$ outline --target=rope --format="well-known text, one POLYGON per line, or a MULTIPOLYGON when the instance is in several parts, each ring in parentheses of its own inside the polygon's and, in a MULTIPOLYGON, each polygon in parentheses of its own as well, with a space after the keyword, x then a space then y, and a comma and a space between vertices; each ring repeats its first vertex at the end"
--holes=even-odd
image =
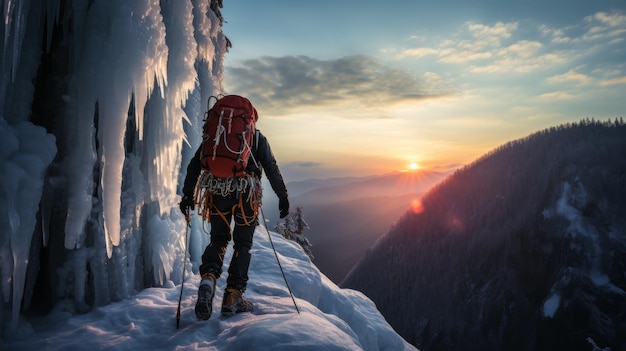
POLYGON ((262 207, 260 209, 263 218, 263 222, 265 229, 267 233, 273 250, 277 261, 281 272, 285 283, 290 295, 296 310, 298 314, 300 313, 299 309, 296 303, 294 296, 286 278, 285 274, 276 251, 274 244, 266 224, 266 220, 262 207))

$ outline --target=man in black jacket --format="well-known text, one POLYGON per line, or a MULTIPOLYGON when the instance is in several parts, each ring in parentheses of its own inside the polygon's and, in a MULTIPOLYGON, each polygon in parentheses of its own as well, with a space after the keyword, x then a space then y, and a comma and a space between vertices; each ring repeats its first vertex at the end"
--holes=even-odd
POLYGON ((209 318, 212 312, 212 301, 215 291, 215 282, 221 275, 224 258, 231 236, 230 220, 234 217, 235 226, 232 234, 234 250, 228 271, 227 286, 224 295, 222 307, 222 315, 231 316, 237 313, 252 311, 253 306, 251 302, 242 297, 247 285, 253 235, 258 222, 257 217, 257 207, 261 199, 260 180, 264 169, 273 190, 279 198, 280 218, 284 218, 289 212, 289 205, 287 189, 267 139, 258 129, 255 134, 251 155, 246 170, 246 176, 226 179, 216 178, 202 169, 200 160, 202 145, 188 164, 180 208, 185 215, 195 208, 194 194, 197 187, 206 194, 201 198, 210 200, 200 200, 199 206, 205 206, 204 211, 208 210, 211 226, 210 235, 211 239, 202 256, 202 263, 199 269, 202 278, 199 288, 195 311, 197 318, 205 320, 209 318))

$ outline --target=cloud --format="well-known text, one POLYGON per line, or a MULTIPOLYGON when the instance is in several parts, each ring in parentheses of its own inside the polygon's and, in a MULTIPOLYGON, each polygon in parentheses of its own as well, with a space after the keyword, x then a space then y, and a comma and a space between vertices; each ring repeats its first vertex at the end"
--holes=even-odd
MULTIPOLYGON (((468 22, 454 35, 436 42, 432 45, 406 48, 395 57, 399 59, 434 59, 439 63, 457 65, 465 72, 479 74, 490 73, 524 73, 560 67, 594 55, 596 60, 613 47, 623 44, 626 39, 626 15, 616 11, 610 13, 600 12, 582 19, 578 23, 561 28, 551 28, 546 25, 538 25, 530 20, 519 22, 497 22, 492 25, 468 22)), ((582 75, 577 78, 582 83, 582 75)))
POLYGON ((562 83, 577 82, 581 84, 586 84, 592 81, 594 79, 587 75, 575 71, 575 70, 571 70, 566 73, 552 76, 546 79, 546 82, 551 83, 562 83))
POLYGON ((502 39, 507 39, 511 37, 513 33, 518 27, 518 23, 507 23, 497 22, 494 26, 490 26, 482 24, 472 23, 466 24, 467 28, 474 38, 480 41, 484 41, 492 45, 498 45, 502 39))
MULTIPOLYGON (((439 86, 428 86, 416 76, 406 71, 390 68, 367 56, 350 56, 329 60, 320 60, 306 56, 295 56, 273 57, 265 56, 260 58, 243 61, 241 65, 234 67, 228 67, 224 82, 230 92, 248 96, 258 108, 274 115, 287 114, 303 108, 313 109, 323 107, 355 108, 366 106, 375 106, 382 107, 406 100, 416 101, 439 96, 445 89, 443 79, 438 80, 439 86)), ((429 76, 429 84, 433 83, 433 77, 429 76)))
POLYGON ((626 27, 626 16, 618 12, 614 12, 609 14, 604 12, 599 12, 594 15, 587 18, 587 21, 591 22, 591 21, 595 20, 600 22, 611 27, 626 27))
POLYGON ((626 76, 622 76, 622 77, 615 78, 606 80, 601 82, 600 83, 599 85, 604 87, 609 86, 611 86, 621 84, 626 84, 626 76))
POLYGON ((403 51, 399 54, 396 57, 400 59, 408 57, 419 58, 430 55, 439 55, 442 51, 439 49, 425 47, 423 48, 419 47, 421 48, 415 48, 407 49, 403 51))
POLYGON ((624 34, 626 34, 626 16, 620 12, 616 11, 609 13, 603 12, 599 12, 593 15, 585 17, 583 23, 563 28, 550 28, 544 25, 540 26, 540 30, 544 37, 552 38, 549 40, 555 44, 591 44, 589 43, 604 44, 608 40, 608 44, 614 44, 622 42, 624 34))
POLYGON ((539 41, 522 38, 518 39, 514 38, 519 26, 518 22, 509 23, 497 22, 492 26, 470 22, 465 24, 464 29, 458 33, 455 39, 442 40, 438 47, 427 47, 409 48, 397 55, 397 59, 410 58, 419 59, 429 55, 435 56, 440 63, 464 65, 466 70, 473 73, 529 72, 539 68, 561 63, 567 60, 567 56, 563 53, 556 51, 544 53, 545 45, 539 41))
POLYGON ((574 96, 567 92, 561 91, 557 91, 559 92, 552 92, 543 94, 537 97, 538 100, 546 101, 563 100, 569 100, 573 98, 574 96))

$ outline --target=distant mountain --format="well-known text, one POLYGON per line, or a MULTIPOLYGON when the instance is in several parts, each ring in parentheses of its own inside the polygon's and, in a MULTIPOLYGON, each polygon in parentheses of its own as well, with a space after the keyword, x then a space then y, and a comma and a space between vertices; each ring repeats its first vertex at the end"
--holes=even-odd
MULTIPOLYGON (((351 183, 364 181, 380 176, 372 175, 373 176, 357 177, 352 177, 316 178, 299 181, 289 182, 286 184, 288 189, 289 197, 291 200, 298 196, 311 191, 315 189, 322 188, 340 186, 351 183)), ((278 200, 273 192, 269 183, 265 177, 263 177, 262 189, 266 189, 263 193, 263 210, 267 218, 268 225, 273 226, 279 221, 278 200)))
POLYGON ((422 197, 422 212, 407 212, 366 254, 343 280, 341 286, 360 290, 372 299, 389 322, 406 340, 426 350, 626 350, 626 125, 621 121, 602 123, 587 121, 550 128, 504 145, 450 176, 422 197))
POLYGON ((390 228, 395 220, 410 207, 412 199, 418 199, 422 195, 417 193, 400 196, 361 198, 353 200, 324 205, 307 204, 303 205, 305 212, 305 219, 311 228, 305 232, 312 245, 313 261, 318 268, 334 282, 339 283, 371 245, 390 228))
MULTIPOLYGON (((395 172, 379 176, 372 176, 360 178, 334 178, 325 180, 315 179, 288 184, 290 196, 290 202, 293 208, 303 206, 304 217, 310 228, 305 233, 312 245, 315 265, 334 282, 339 283, 345 275, 372 244, 389 229, 392 224, 424 193, 434 185, 446 177, 451 172, 412 171, 414 172, 395 172), (302 189, 311 189, 303 192, 302 189)), ((277 200, 270 197, 264 197, 264 208, 267 208, 270 229, 274 226, 278 217, 277 210, 277 200)))
POLYGON ((343 177, 327 178, 323 179, 315 178, 299 181, 289 182, 288 184, 289 194, 292 196, 297 196, 315 189, 325 187, 330 187, 339 186, 350 183, 366 181, 370 179, 376 178, 379 176, 373 175, 372 176, 358 177, 343 177))
POLYGON ((444 178, 450 172, 414 171, 409 171, 405 172, 393 172, 381 176, 371 177, 337 185, 326 185, 315 188, 296 197, 293 201, 305 204, 329 204, 353 200, 358 198, 375 197, 384 197, 404 195, 411 193, 419 193, 427 190, 444 178))
POLYGON ((291 202, 294 206, 302 206, 306 220, 310 227, 305 233, 313 246, 312 250, 316 266, 334 282, 339 283, 345 275, 372 244, 389 229, 395 220, 410 207, 413 201, 419 200, 420 196, 438 182, 445 178, 447 173, 420 171, 413 172, 397 172, 338 185, 323 186, 294 197, 291 202))

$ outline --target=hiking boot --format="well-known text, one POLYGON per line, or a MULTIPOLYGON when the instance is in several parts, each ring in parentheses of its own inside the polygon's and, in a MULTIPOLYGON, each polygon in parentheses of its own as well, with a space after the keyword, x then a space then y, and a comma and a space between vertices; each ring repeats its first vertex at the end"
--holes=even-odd
POLYGON ((201 320, 207 320, 210 318, 212 311, 212 302, 215 292, 216 279, 213 273, 204 273, 198 289, 198 297, 197 302, 195 306, 195 313, 197 318, 201 320))
POLYGON ((253 309, 253 303, 247 300, 243 296, 243 291, 239 289, 233 288, 227 288, 224 293, 222 308, 221 312, 223 316, 229 317, 242 312, 251 312, 253 309))

